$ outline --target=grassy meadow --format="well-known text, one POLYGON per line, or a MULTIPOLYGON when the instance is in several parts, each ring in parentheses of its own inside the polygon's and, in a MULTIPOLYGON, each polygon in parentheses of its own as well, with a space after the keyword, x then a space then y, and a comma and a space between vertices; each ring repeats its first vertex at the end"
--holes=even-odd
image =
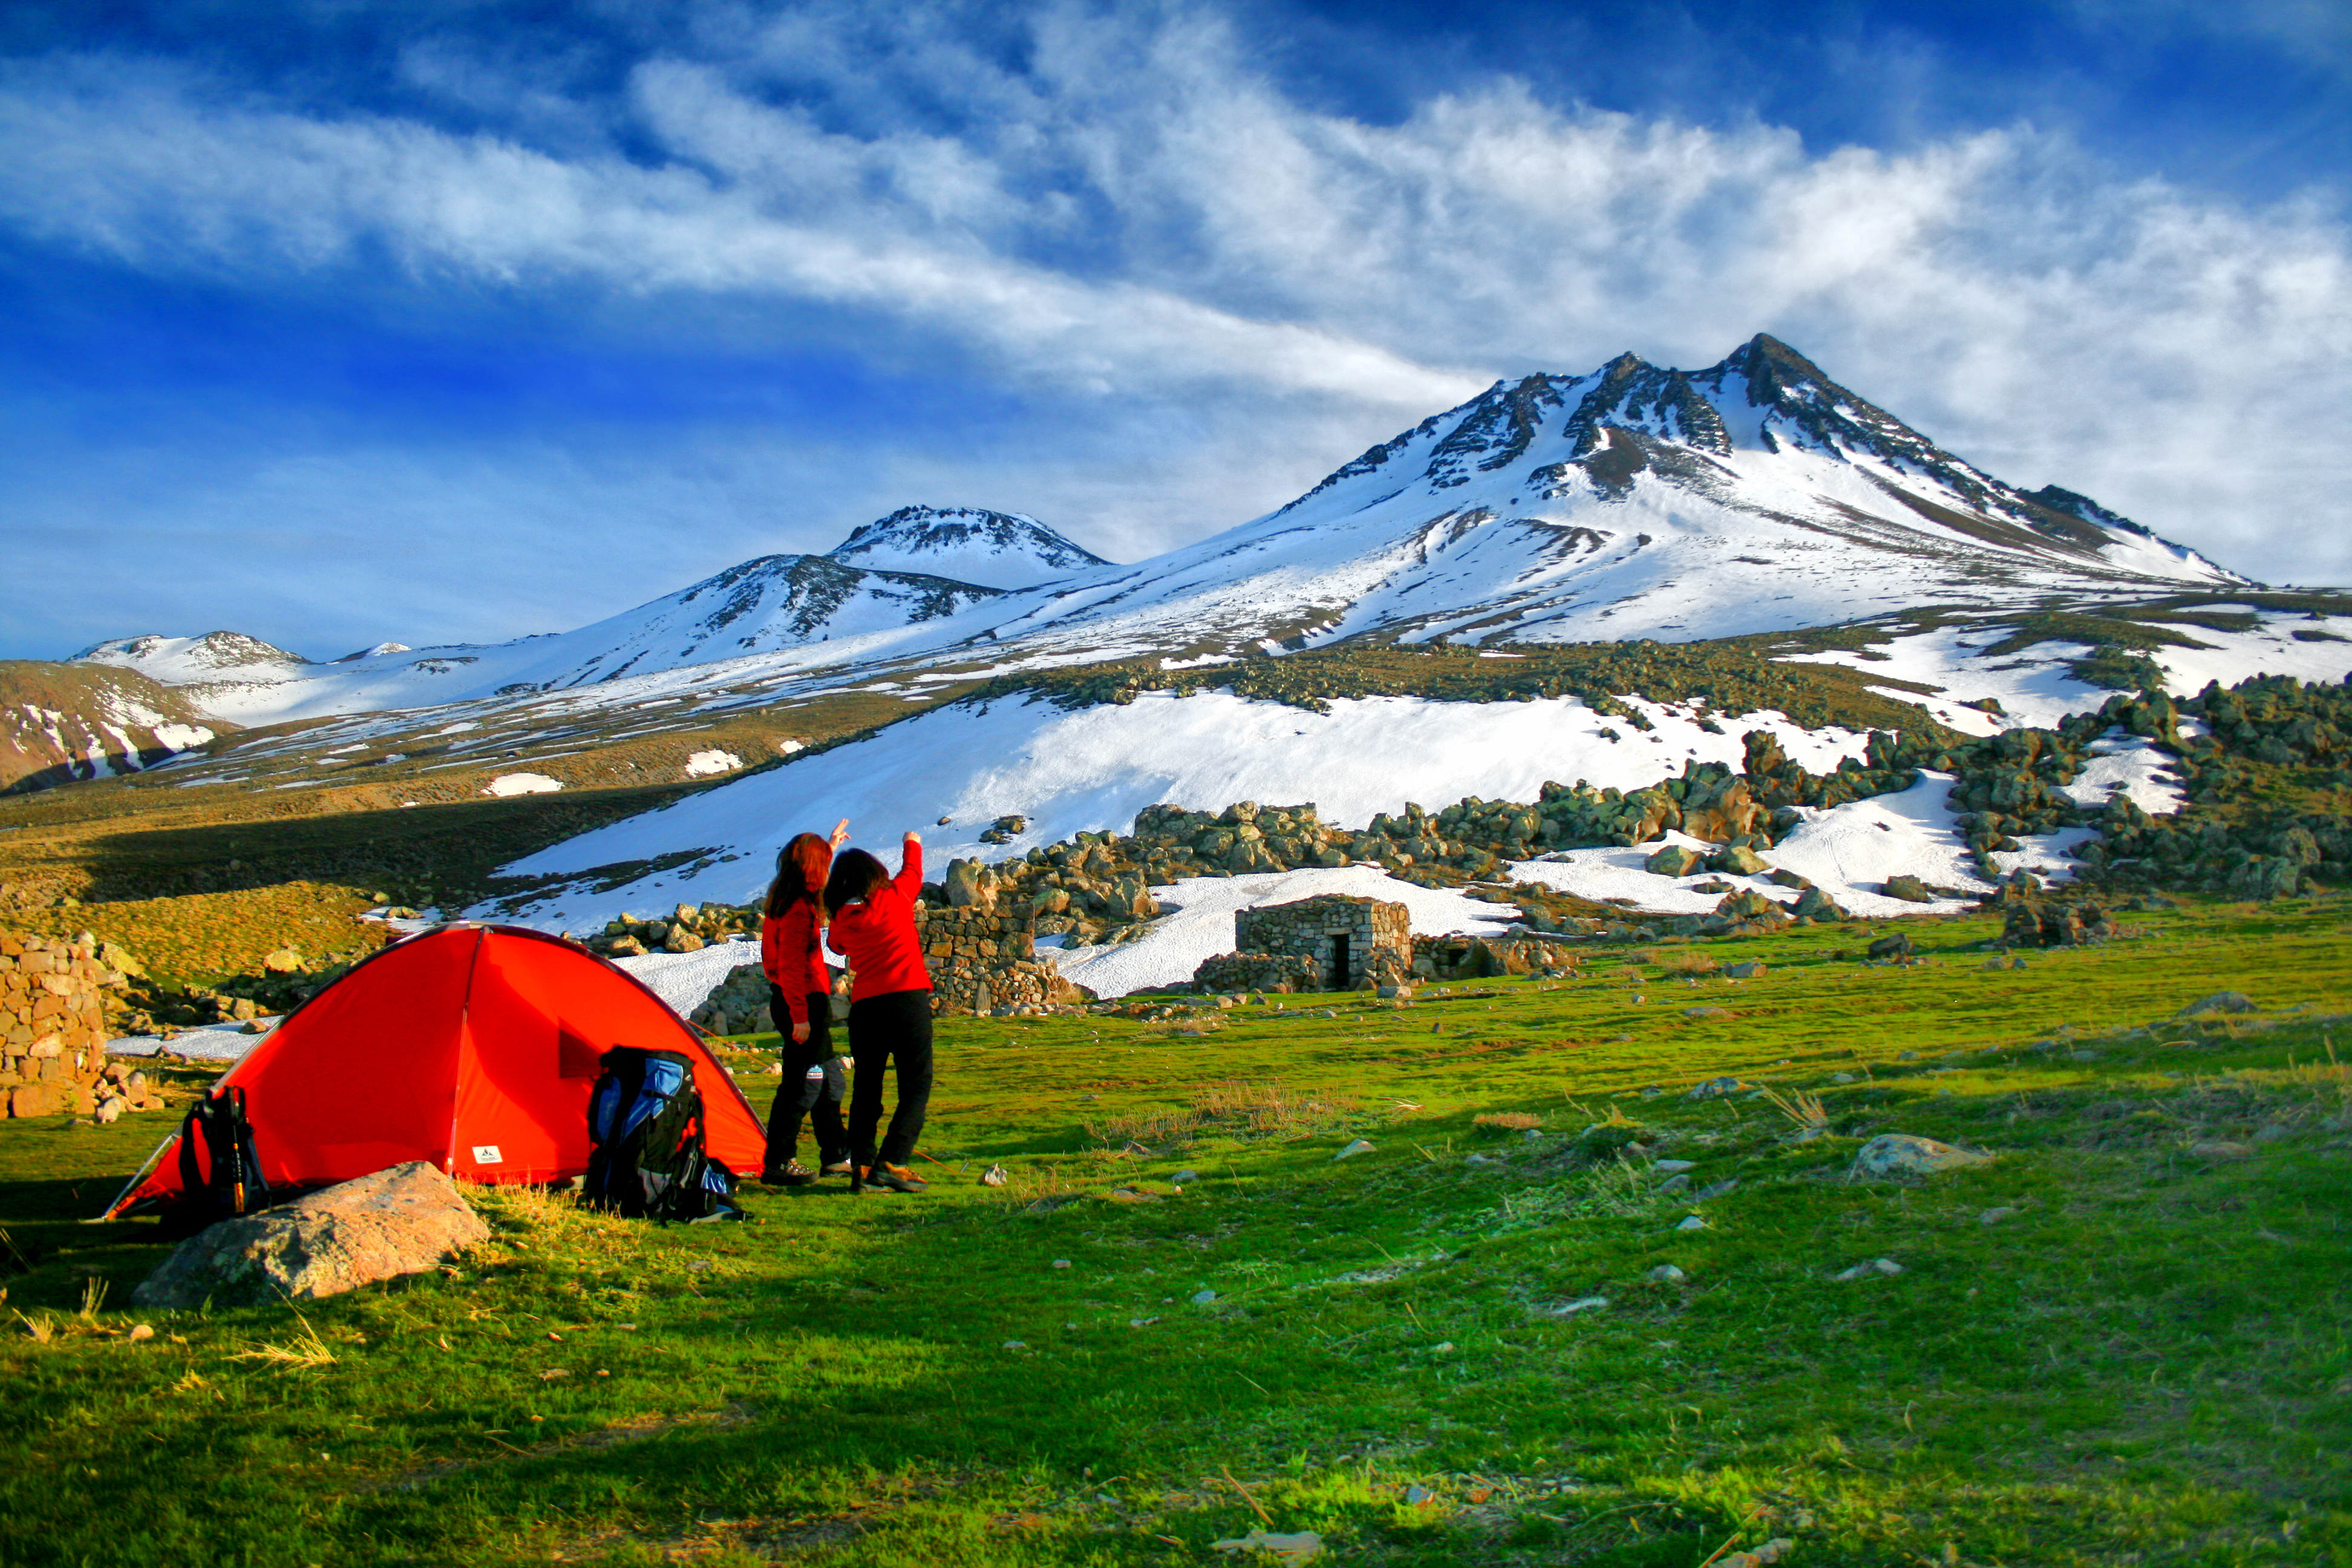
MULTIPOLYGON (((1325 1563, 1723 1565, 1757 1548, 1795 1564, 2352 1564, 2352 903, 2331 898, 2135 912, 2126 940, 1991 966, 1990 917, 1911 921, 1918 963, 1866 965, 1863 926, 1588 953, 1575 980, 1457 983, 1397 1005, 1358 995, 943 1024, 923 1195, 745 1190, 752 1223, 661 1229, 587 1214, 539 1192, 479 1191, 498 1240, 441 1272, 299 1307, 169 1313, 125 1309, 160 1253, 142 1222, 85 1226, 176 1117, 0 1122, 0 1561, 11 1564, 1169 1564, 1244 1562, 1214 1545, 1255 1530, 1317 1532, 1325 1563), (1921 1133, 1996 1156, 1927 1181, 1849 1180, 1860 1142, 1879 1132, 1921 1133), (2263 1010, 2184 1022, 2182 1005, 2231 988, 2263 1010)), ((762 1037, 732 1053, 763 1111, 762 1037)))

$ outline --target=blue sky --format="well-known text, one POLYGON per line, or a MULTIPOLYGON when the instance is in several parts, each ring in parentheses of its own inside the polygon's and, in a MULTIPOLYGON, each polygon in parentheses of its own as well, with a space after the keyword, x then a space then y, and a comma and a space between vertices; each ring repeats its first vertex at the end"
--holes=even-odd
POLYGON ((1975 462, 2023 485, 2066 484, 2266 580, 2352 581, 2351 9, 2338 4, 1680 6, 587 5, 15 4, 0 20, 0 542, 23 583, 0 624, 0 657, 58 657, 105 637, 232 626, 321 658, 371 644, 496 638, 585 623, 758 552, 826 549, 858 523, 914 500, 1027 510, 1114 559, 1148 555, 1276 506, 1362 448, 1507 373, 1587 369, 1621 350, 1695 366, 1767 330, 1975 462))

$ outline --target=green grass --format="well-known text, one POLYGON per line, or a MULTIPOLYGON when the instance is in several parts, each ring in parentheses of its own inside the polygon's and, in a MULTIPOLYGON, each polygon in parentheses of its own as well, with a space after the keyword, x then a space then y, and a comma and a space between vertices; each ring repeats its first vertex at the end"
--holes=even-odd
POLYGON ((1603 949, 1575 982, 1472 982, 1399 1008, 1334 996, 1157 1020, 1081 1016, 944 1023, 925 1195, 749 1194, 753 1225, 656 1229, 585 1215, 541 1194, 483 1193, 499 1239, 449 1270, 302 1307, 165 1314, 117 1310, 160 1255, 138 1224, 82 1227, 165 1124, 0 1123, 0 1225, 26 1260, 0 1309, 0 1560, 11 1563, 1167 1563, 1233 1561, 1210 1545, 1256 1524, 1320 1531, 1336 1563, 1696 1564, 1727 1541, 1794 1540, 1796 1564, 2351 1563, 2352 1077, 2332 1058, 2352 994, 2342 900, 2168 911, 2132 940, 1986 968, 1987 918, 1909 923, 1925 963, 1864 967, 1859 927, 1703 944, 1718 962, 1766 959, 1761 979, 1683 978, 1603 949), (1912 1131, 1995 1152, 1991 1163, 1916 1184, 1846 1181, 1860 1138, 1912 1131), (1693 1083, 1722 1074, 1822 1098, 1830 1131, 1809 1142, 1766 1100, 1682 1098, 1693 1083), (1630 1121, 1723 1195, 1698 1202, 1605 1152, 1628 1136, 1630 1121), (2229 987, 2264 1005, 2253 1020, 2177 1023, 2182 1003, 2229 987), (1280 1081, 1286 1100, 1249 1130, 1227 1085, 1280 1081), (1539 1118, 1535 1138, 1473 1122, 1501 1111, 1539 1118), (1880 1257, 1904 1272, 1842 1284, 1832 1276, 1880 1257), (91 1277, 109 1285, 98 1311, 78 1315, 91 1277))

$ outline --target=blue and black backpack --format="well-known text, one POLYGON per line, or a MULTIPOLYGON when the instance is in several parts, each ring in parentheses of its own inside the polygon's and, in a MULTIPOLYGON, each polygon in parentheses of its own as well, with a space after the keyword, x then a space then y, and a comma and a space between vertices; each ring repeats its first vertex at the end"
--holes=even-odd
POLYGON ((709 1160, 705 1151, 703 1110, 691 1059, 681 1053, 620 1047, 606 1052, 588 1105, 592 1150, 583 1191, 585 1204, 626 1216, 689 1222, 743 1217, 732 1199, 736 1179, 724 1166, 709 1160))

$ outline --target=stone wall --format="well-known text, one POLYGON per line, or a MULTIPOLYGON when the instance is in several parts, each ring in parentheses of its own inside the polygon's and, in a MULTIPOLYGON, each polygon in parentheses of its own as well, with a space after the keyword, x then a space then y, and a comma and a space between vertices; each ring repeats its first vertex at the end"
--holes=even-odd
POLYGON ((105 1018, 105 993, 126 984, 123 973, 100 961, 98 943, 89 940, 68 942, 0 931, 0 1095, 6 1097, 11 1116, 35 1116, 71 1110, 87 1113, 96 1109, 96 1088, 105 1077, 104 1046, 110 1036, 105 1018))
POLYGON ((1209 994, 1259 992, 1290 993, 1321 988, 1321 970, 1314 958, 1297 954, 1235 954, 1218 955, 1203 961, 1196 969, 1192 977, 1195 986, 1209 994))
POLYGON ((1389 971, 1398 979, 1410 969, 1413 954, 1409 913, 1406 905, 1359 896, 1324 895, 1284 904, 1244 910, 1236 914, 1236 951, 1238 954, 1297 955, 1315 961, 1320 988, 1342 990, 1389 971), (1339 972, 1338 937, 1347 938, 1346 973, 1339 972))
POLYGON ((1426 979, 1447 981, 1534 973, 1553 974, 1571 970, 1578 961, 1575 953, 1538 937, 1512 938, 1454 933, 1442 936, 1412 938, 1412 973, 1426 979))
POLYGON ((919 904, 914 920, 933 987, 933 1012, 950 1015, 985 1015, 1007 1010, 1040 1007, 1091 999, 1091 994, 1061 977, 1052 957, 1034 952, 1034 922, 1029 915, 1002 912, 987 902, 940 909, 919 904))

